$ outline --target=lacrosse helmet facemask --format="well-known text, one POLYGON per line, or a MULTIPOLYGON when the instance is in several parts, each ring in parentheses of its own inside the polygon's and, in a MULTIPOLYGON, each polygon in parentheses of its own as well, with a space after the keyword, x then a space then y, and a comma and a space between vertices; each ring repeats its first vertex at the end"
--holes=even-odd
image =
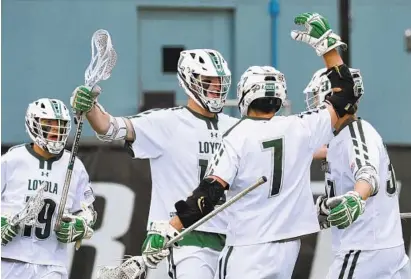
POLYGON ((231 85, 231 73, 225 60, 221 54, 217 51, 208 49, 197 49, 191 50, 182 51, 178 63, 177 76, 181 87, 183 87, 185 93, 199 105, 211 113, 218 113, 222 111, 231 85))
POLYGON ((56 99, 42 98, 30 104, 26 112, 25 123, 26 130, 34 143, 44 150, 52 154, 59 154, 64 149, 71 129, 71 120, 69 111, 62 101, 56 99))

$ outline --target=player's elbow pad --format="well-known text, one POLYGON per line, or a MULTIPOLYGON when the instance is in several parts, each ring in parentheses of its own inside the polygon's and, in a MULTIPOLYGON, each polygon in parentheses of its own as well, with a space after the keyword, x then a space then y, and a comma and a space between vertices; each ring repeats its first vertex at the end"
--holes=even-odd
POLYGON ((190 226, 211 212, 224 194, 224 187, 217 180, 209 178, 204 178, 201 182, 199 186, 194 190, 192 195, 188 197, 186 201, 181 200, 176 203, 175 206, 177 213, 177 215, 180 219, 184 227, 186 228, 190 226))
POLYGON ((86 222, 88 226, 93 227, 97 219, 97 213, 94 209, 94 208, 92 204, 77 213, 76 215, 82 217, 86 222))
POLYGON ((343 117, 357 102, 359 98, 359 96, 354 87, 354 81, 349 69, 347 65, 343 64, 342 65, 331 68, 327 70, 326 74, 331 84, 332 88, 341 88, 342 91, 331 94, 331 96, 327 97, 326 101, 331 104, 334 108, 339 117, 343 117))
MULTIPOLYGON (((125 140, 127 133, 127 128, 125 120, 123 117, 114 117, 110 115, 109 126, 108 131, 104 134, 100 134, 96 132, 96 135, 98 139, 102 141, 109 142, 116 140, 125 140)), ((105 112, 104 108, 99 104, 97 102, 96 105, 100 108, 102 112, 105 112)))
POLYGON ((379 189, 379 179, 378 174, 376 170, 373 166, 368 165, 361 167, 355 174, 355 180, 358 181, 364 181, 368 183, 371 187, 371 192, 370 196, 374 196, 378 193, 379 189))

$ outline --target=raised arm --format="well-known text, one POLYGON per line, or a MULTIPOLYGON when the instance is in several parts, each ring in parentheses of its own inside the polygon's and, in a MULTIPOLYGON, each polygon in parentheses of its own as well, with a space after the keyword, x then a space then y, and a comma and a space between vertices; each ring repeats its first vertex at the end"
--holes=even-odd
POLYGON ((129 119, 122 117, 114 117, 104 110, 104 108, 97 102, 97 98, 101 91, 100 87, 96 86, 92 88, 85 86, 79 86, 74 91, 70 99, 70 103, 73 109, 77 113, 84 113, 92 128, 96 133, 99 139, 106 141, 120 140, 135 141, 135 133, 131 122, 129 119))
POLYGON ((350 108, 356 104, 359 98, 354 86, 354 82, 348 67, 343 61, 336 49, 340 47, 346 48, 346 44, 341 41, 341 38, 332 31, 326 18, 316 13, 304 13, 297 16, 293 21, 298 25, 304 26, 305 30, 293 30, 290 35, 294 40, 301 41, 308 44, 314 48, 318 56, 322 56, 325 64, 328 69, 326 73, 332 85, 333 93, 326 101, 326 105, 331 117, 331 123, 334 128, 337 125, 338 119, 344 116, 350 108))

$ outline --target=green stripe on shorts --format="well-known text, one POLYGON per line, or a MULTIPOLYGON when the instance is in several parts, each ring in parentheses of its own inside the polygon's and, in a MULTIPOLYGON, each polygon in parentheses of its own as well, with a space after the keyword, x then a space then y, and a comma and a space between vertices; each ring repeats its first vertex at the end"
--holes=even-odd
POLYGON ((222 234, 207 232, 197 231, 193 231, 189 233, 183 238, 183 239, 178 242, 178 245, 183 246, 194 246, 204 248, 209 248, 218 251, 222 251, 223 247, 224 248, 226 236, 222 234))

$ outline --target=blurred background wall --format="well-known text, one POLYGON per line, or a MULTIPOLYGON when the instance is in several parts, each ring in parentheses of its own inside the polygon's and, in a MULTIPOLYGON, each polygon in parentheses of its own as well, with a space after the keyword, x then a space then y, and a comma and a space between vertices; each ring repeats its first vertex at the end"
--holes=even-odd
MULTIPOLYGON (((338 0, 282 0, 278 2, 279 11, 274 28, 268 0, 133 0, 77 0, 73 1, 57 0, 2 0, 2 141, 8 143, 19 143, 28 139, 25 133, 23 117, 28 103, 40 97, 51 97, 60 98, 68 105, 72 90, 84 81, 84 71, 90 59, 90 41, 92 33, 100 28, 107 29, 111 34, 119 58, 110 80, 102 83, 104 91, 100 101, 106 109, 116 115, 128 115, 137 113, 144 104, 153 101, 150 94, 165 93, 162 98, 167 101, 167 93, 174 92, 174 98, 177 104, 185 103, 186 95, 178 86, 175 71, 179 51, 183 48, 215 48, 222 52, 228 61, 233 73, 233 82, 230 98, 235 99, 236 83, 244 70, 250 65, 275 64, 286 76, 293 113, 305 109, 302 91, 315 70, 323 66, 322 61, 310 48, 291 39, 289 33, 294 28, 293 17, 300 12, 315 11, 327 16, 335 31, 340 31, 338 0)), ((365 93, 359 114, 378 128, 387 143, 411 144, 410 115, 407 110, 411 104, 411 94, 409 84, 411 77, 411 54, 405 51, 404 31, 411 26, 409 18, 411 10, 411 0, 361 0, 351 2, 351 13, 350 66, 360 68, 365 80, 365 93)), ((230 114, 238 115, 236 106, 224 109, 230 114)), ((84 136, 93 136, 87 123, 84 136)))

